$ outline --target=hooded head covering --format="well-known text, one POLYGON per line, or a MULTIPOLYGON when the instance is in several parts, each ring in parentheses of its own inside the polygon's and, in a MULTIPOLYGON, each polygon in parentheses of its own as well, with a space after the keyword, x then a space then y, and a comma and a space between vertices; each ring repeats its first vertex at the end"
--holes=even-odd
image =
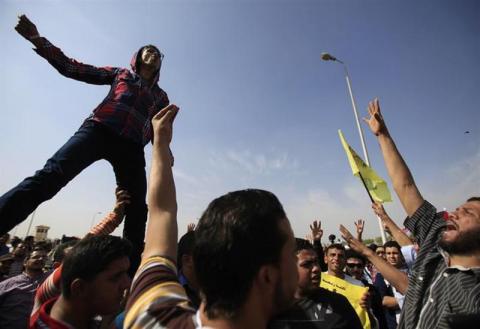
POLYGON ((155 49, 158 53, 160 57, 160 64, 159 68, 155 73, 155 74, 154 78, 152 82, 152 86, 157 83, 159 79, 161 66, 163 57, 163 55, 157 47, 153 45, 149 44, 142 47, 133 55, 132 59, 130 64, 133 71, 134 72, 138 74, 140 66, 141 66, 141 55, 143 51, 144 48, 149 47, 155 49))

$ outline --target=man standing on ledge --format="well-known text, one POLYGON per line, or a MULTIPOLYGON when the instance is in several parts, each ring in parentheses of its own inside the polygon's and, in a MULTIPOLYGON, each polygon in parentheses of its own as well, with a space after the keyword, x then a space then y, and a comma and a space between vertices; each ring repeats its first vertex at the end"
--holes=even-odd
POLYGON ((109 93, 84 122, 79 129, 47 162, 43 168, 0 197, 0 234, 5 233, 24 220, 41 203, 50 199, 71 180, 83 170, 97 160, 104 159, 110 162, 113 167, 117 185, 121 188, 129 191, 132 200, 126 210, 124 237, 131 241, 133 247, 131 272, 133 273, 138 265, 143 246, 146 218, 147 220, 145 159, 143 148, 152 138, 151 118, 161 109, 169 104, 168 96, 158 85, 163 54, 154 46, 148 45, 141 48, 132 58, 131 69, 108 67, 97 67, 81 63, 68 57, 58 48, 53 45, 45 38, 40 36, 36 27, 26 16, 22 14, 16 27, 17 32, 33 44, 37 53, 44 58, 60 73, 66 77, 92 84, 103 85, 112 85, 109 93))

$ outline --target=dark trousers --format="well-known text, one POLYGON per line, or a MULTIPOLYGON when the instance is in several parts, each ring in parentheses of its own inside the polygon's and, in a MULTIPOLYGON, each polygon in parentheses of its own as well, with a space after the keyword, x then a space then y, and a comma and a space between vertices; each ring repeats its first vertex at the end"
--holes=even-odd
MULTIPOLYGON (((23 221, 43 202, 52 198, 71 180, 83 170, 97 160, 104 159, 110 162, 113 168, 118 186, 128 191, 131 197, 131 202, 126 208, 126 214, 123 234, 133 245, 132 265, 131 273, 133 273, 138 265, 142 251, 147 217, 146 194, 146 183, 145 162, 143 146, 121 138, 107 128, 95 122, 86 122, 46 163, 43 168, 0 197, 0 234, 4 234, 23 221)), ((92 190, 96 189, 92 185, 92 190)))

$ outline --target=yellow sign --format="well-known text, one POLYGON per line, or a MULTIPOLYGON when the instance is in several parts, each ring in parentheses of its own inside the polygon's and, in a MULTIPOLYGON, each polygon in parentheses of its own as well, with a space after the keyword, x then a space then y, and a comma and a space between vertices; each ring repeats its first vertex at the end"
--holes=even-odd
POLYGON ((363 295, 367 292, 368 288, 355 285, 348 282, 344 280, 328 274, 326 273, 322 273, 320 286, 326 289, 340 294, 346 297, 356 312, 361 322, 364 329, 371 329, 371 324, 366 310, 360 306, 360 301, 363 295))
POLYGON ((361 175, 370 194, 375 201, 382 202, 392 202, 391 195, 386 182, 370 167, 363 161, 353 149, 346 141, 341 131, 342 130, 338 130, 339 136, 342 144, 346 153, 348 160, 352 170, 353 174, 358 177, 361 175))

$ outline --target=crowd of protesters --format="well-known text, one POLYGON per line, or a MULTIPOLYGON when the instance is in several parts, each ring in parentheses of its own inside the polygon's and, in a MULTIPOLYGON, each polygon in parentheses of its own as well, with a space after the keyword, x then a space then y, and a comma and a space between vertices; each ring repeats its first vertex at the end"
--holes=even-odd
POLYGON ((152 119, 155 135, 148 199, 149 215, 142 261, 133 280, 129 275, 132 244, 126 239, 109 235, 122 221, 131 199, 128 191, 116 189, 116 204, 110 213, 82 238, 64 238, 60 240, 35 242, 32 236, 21 239, 4 234, 1 238, 0 328, 144 328, 157 327, 180 328, 415 328, 453 328, 475 324, 480 318, 479 300, 480 198, 472 198, 449 214, 437 212, 420 194, 409 171, 388 134, 376 100, 370 106, 370 126, 378 138, 393 185, 408 215, 405 224, 409 231, 402 229, 390 218, 381 204, 374 203, 371 210, 381 218, 390 239, 383 245, 367 245, 362 242, 364 221, 356 221, 356 236, 341 225, 339 230, 346 243, 322 242, 323 234, 320 221, 313 221, 307 239, 295 237, 280 201, 270 192, 252 189, 232 192, 213 200, 196 224, 190 224, 185 235, 178 239, 176 218, 177 206, 169 145, 173 134, 173 122, 179 108, 170 104, 152 119), (358 300, 352 300, 339 291, 332 291, 322 286, 322 277, 331 277, 365 289, 358 300), (365 319, 357 310, 365 310, 365 319))
MULTIPOLYGON (((384 121, 377 99, 369 103, 366 123, 377 138, 392 185, 406 213, 405 230, 396 225, 379 202, 372 204, 372 211, 382 220, 390 240, 382 245, 367 245, 362 242, 364 220, 355 221, 355 236, 342 225, 338 229, 345 243, 322 242, 323 234, 320 221, 312 221, 308 239, 296 237, 281 203, 273 193, 258 189, 247 189, 228 193, 213 200, 196 223, 188 226, 187 233, 178 239, 176 190, 172 172, 173 160, 170 145, 173 135, 173 124, 179 109, 171 103, 152 116, 153 150, 147 203, 149 216, 141 250, 141 261, 138 266, 138 242, 110 235, 138 201, 122 186, 115 191, 116 201, 111 212, 81 238, 65 238, 51 242, 35 241, 31 236, 22 240, 0 231, 0 328, 330 328, 474 328, 480 319, 480 197, 472 197, 450 213, 440 212, 423 198, 384 121)), ((140 62, 145 64, 154 48, 142 50, 140 62)), ((31 41, 40 37, 24 30, 21 34, 31 41)))

